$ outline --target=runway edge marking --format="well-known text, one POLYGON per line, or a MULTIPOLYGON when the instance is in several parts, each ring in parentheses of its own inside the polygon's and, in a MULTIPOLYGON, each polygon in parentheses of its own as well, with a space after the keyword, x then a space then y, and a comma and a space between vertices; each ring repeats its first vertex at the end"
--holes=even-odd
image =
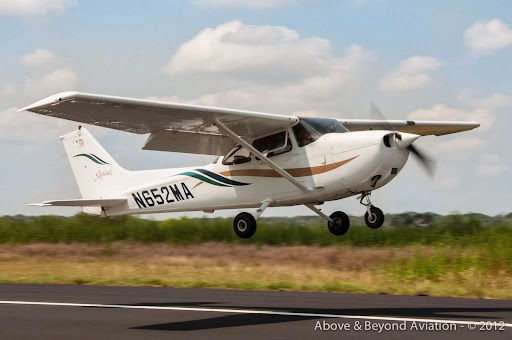
MULTIPOLYGON (((66 307, 85 307, 108 308, 134 309, 147 310, 161 310, 184 311, 207 312, 228 313, 251 314, 276 315, 285 316, 299 316, 306 317, 329 318, 358 319, 363 319, 381 321, 408 321, 438 323, 449 323, 466 325, 480 322, 478 321, 456 320, 440 319, 416 318, 403 318, 397 317, 375 316, 331 314, 313 313, 287 312, 273 311, 236 309, 212 308, 185 307, 155 306, 144 306, 108 304, 73 303, 26 301, 15 301, 3 300, 0 304, 25 305, 59 306, 66 307)), ((512 328, 512 323, 504 323, 503 326, 512 328)))

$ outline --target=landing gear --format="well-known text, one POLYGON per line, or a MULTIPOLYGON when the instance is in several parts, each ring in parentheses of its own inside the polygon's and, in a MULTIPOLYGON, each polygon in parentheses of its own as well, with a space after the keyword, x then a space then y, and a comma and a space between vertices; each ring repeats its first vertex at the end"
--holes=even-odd
POLYGON ((335 212, 329 216, 326 215, 313 205, 308 203, 306 206, 310 209, 316 213, 321 217, 328 221, 328 228, 331 233, 336 236, 340 236, 345 234, 348 230, 350 225, 350 220, 347 214, 340 211, 335 212))
POLYGON ((384 215, 381 209, 371 206, 365 214, 365 221, 368 227, 373 228, 371 229, 376 229, 382 226, 384 222, 384 215))
POLYGON ((331 222, 330 220, 328 223, 328 228, 331 233, 336 236, 340 236, 345 234, 349 230, 350 222, 348 215, 340 211, 337 211, 330 215, 331 222))
POLYGON ((367 226, 373 229, 379 228, 383 225, 384 221, 384 215, 382 210, 374 206, 371 202, 370 198, 371 192, 364 192, 360 197, 360 203, 368 208, 365 214, 365 222, 367 226), (367 198, 366 199, 366 203, 363 203, 363 199, 367 198))
POLYGON ((243 212, 237 215, 234 220, 233 225, 234 230, 236 235, 241 238, 246 239, 251 237, 255 234, 257 225, 256 220, 263 212, 273 201, 270 199, 266 199, 260 203, 263 203, 257 210, 254 215, 247 212, 243 212))
POLYGON ((252 214, 246 212, 242 212, 235 217, 233 225, 235 233, 238 237, 246 239, 252 237, 256 231, 257 224, 255 219, 252 214))

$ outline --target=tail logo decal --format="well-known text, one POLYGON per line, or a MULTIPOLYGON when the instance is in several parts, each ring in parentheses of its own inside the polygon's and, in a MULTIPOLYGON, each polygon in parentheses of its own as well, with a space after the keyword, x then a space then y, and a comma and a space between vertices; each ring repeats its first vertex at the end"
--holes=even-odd
POLYGON ((91 153, 85 154, 87 153, 84 153, 73 156, 73 158, 78 157, 84 157, 89 159, 95 163, 101 165, 105 165, 109 164, 97 156, 91 153))
POLYGON ((248 183, 232 180, 223 176, 209 171, 204 169, 195 169, 198 173, 189 171, 181 173, 175 176, 182 175, 192 177, 201 180, 194 188, 198 185, 204 182, 213 185, 224 187, 245 186, 253 183, 248 183))

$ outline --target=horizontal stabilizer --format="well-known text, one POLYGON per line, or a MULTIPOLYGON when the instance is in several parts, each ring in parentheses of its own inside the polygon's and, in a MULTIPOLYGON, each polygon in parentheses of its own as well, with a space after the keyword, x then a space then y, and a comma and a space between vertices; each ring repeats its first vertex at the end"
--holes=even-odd
POLYGON ((45 201, 42 203, 38 203, 26 204, 32 206, 39 206, 43 207, 48 206, 58 206, 81 207, 92 207, 94 206, 107 208, 116 206, 123 203, 128 200, 125 198, 112 198, 108 199, 83 199, 63 200, 45 201))

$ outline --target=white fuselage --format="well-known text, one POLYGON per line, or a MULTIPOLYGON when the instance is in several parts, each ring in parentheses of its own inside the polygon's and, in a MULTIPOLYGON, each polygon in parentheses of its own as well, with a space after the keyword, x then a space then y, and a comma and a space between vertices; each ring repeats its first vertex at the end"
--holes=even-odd
MULTIPOLYGON (((408 159, 409 151, 398 147, 393 141, 387 147, 383 141, 383 136, 395 134, 389 131, 364 131, 360 132, 336 133, 325 134, 314 142, 303 147, 298 146, 295 138, 291 138, 292 150, 270 158, 301 183, 313 190, 305 192, 278 174, 262 161, 253 156, 250 162, 233 165, 222 165, 222 157, 214 164, 198 167, 133 172, 130 180, 133 186, 128 185, 129 189, 115 195, 115 197, 126 197, 128 202, 105 211, 106 215, 113 215, 192 211, 259 207, 264 200, 271 200, 270 206, 283 206, 319 203, 348 197, 363 192, 371 191, 379 188, 391 181, 400 171, 408 159)), ((105 180, 110 180, 108 175, 105 180)))

